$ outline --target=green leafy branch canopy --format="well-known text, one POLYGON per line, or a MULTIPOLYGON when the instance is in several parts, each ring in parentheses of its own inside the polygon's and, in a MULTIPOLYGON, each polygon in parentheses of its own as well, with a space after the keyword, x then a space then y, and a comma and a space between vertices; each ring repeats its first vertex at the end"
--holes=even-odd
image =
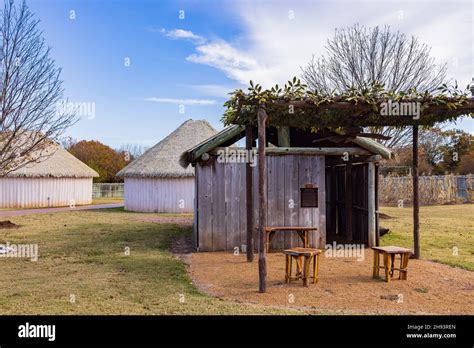
POLYGON ((251 82, 246 94, 241 88, 233 91, 229 100, 223 105, 227 108, 222 119, 224 125, 237 124, 241 125, 256 124, 256 116, 259 108, 264 108, 268 116, 268 124, 274 126, 292 126, 300 128, 324 128, 335 129, 343 127, 386 126, 402 127, 412 124, 432 126, 438 123, 454 120, 463 115, 469 115, 473 118, 474 102, 469 96, 469 86, 463 91, 456 86, 441 85, 434 93, 416 91, 416 87, 405 92, 394 92, 385 90, 383 85, 377 83, 366 89, 349 88, 342 93, 321 94, 310 89, 295 77, 282 87, 277 85, 269 89, 263 89, 261 85, 251 82), (381 104, 388 101, 395 102, 418 102, 421 107, 421 116, 418 120, 408 116, 385 116, 381 114, 381 104))

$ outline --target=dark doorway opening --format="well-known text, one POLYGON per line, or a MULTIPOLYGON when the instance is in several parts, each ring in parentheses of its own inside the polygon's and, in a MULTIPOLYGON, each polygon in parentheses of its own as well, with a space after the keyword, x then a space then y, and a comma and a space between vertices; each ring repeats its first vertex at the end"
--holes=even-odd
POLYGON ((337 243, 355 243, 368 244, 368 163, 357 163, 352 160, 345 164, 341 163, 340 158, 328 158, 326 168, 326 240, 329 245, 335 241, 337 243))

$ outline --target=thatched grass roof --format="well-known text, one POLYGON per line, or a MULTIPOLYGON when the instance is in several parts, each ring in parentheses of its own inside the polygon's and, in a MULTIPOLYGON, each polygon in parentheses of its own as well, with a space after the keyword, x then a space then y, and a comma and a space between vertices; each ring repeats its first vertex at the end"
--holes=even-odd
POLYGON ((185 169, 179 165, 179 158, 181 153, 201 142, 218 133, 206 120, 187 120, 169 135, 157 144, 148 150, 141 156, 117 173, 117 176, 130 177, 190 177, 194 176, 194 168, 190 167, 185 169))
POLYGON ((97 177, 100 175, 95 171, 89 167, 60 146, 56 144, 53 144, 42 151, 37 161, 26 165, 7 174, 6 177, 27 177, 32 178, 36 177, 73 178, 78 178, 97 177))

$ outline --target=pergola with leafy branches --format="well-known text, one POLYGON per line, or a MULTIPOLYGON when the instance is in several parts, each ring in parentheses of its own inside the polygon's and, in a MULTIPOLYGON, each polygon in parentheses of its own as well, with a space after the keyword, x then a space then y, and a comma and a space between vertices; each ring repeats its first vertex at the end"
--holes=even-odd
MULTIPOLYGON (((370 88, 363 90, 349 88, 343 93, 323 94, 310 90, 295 77, 282 87, 276 86, 270 89, 265 89, 251 81, 247 93, 240 89, 234 91, 228 101, 224 104, 227 108, 222 120, 227 125, 233 124, 246 126, 247 149, 252 150, 252 129, 256 126, 258 130, 258 168, 259 172, 258 189, 259 197, 258 206, 259 223, 258 227, 259 277, 259 292, 266 292, 266 261, 264 247, 267 203, 266 190, 266 150, 266 127, 274 126, 282 130, 282 134, 289 134, 289 127, 313 130, 329 129, 348 136, 357 136, 363 134, 364 127, 413 127, 413 221, 414 253, 415 259, 420 257, 419 223, 418 158, 418 127, 430 127, 443 122, 454 121, 463 116, 474 117, 474 98, 469 95, 469 89, 462 91, 456 87, 440 86, 436 93, 422 92, 412 89, 408 91, 395 93, 384 89, 383 85, 375 84, 370 88), (416 103, 420 108, 419 116, 409 115, 381 115, 382 104, 389 103, 416 103)), ((247 261, 253 261, 253 244, 252 239, 253 209, 247 208, 247 261)), ((247 197, 252 197, 251 166, 247 164, 246 178, 247 186, 247 197)), ((293 149, 289 148, 284 149, 290 153, 293 149)), ((474 94, 473 85, 470 92, 474 94)))

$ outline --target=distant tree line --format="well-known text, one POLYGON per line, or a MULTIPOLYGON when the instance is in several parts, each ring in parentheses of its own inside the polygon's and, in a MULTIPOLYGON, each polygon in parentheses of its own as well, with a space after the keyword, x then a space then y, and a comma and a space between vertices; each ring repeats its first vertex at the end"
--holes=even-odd
POLYGON ((142 154, 145 149, 143 146, 134 144, 128 144, 124 145, 119 149, 114 149, 98 141, 93 140, 87 141, 88 140, 76 141, 71 138, 67 138, 62 144, 64 148, 77 158, 99 173, 99 178, 94 178, 94 182, 101 183, 112 183, 123 182, 123 178, 116 176, 116 173, 142 154))
MULTIPOLYGON (((419 156, 419 171, 421 175, 433 175, 456 174, 465 175, 474 173, 474 136, 461 130, 443 130, 439 128, 432 128, 423 131, 420 135, 419 156)), ((393 149, 395 153, 395 158, 382 164, 381 173, 386 174, 391 173, 395 174, 406 175, 411 167, 412 163, 412 150, 411 146, 405 146, 393 149)))

